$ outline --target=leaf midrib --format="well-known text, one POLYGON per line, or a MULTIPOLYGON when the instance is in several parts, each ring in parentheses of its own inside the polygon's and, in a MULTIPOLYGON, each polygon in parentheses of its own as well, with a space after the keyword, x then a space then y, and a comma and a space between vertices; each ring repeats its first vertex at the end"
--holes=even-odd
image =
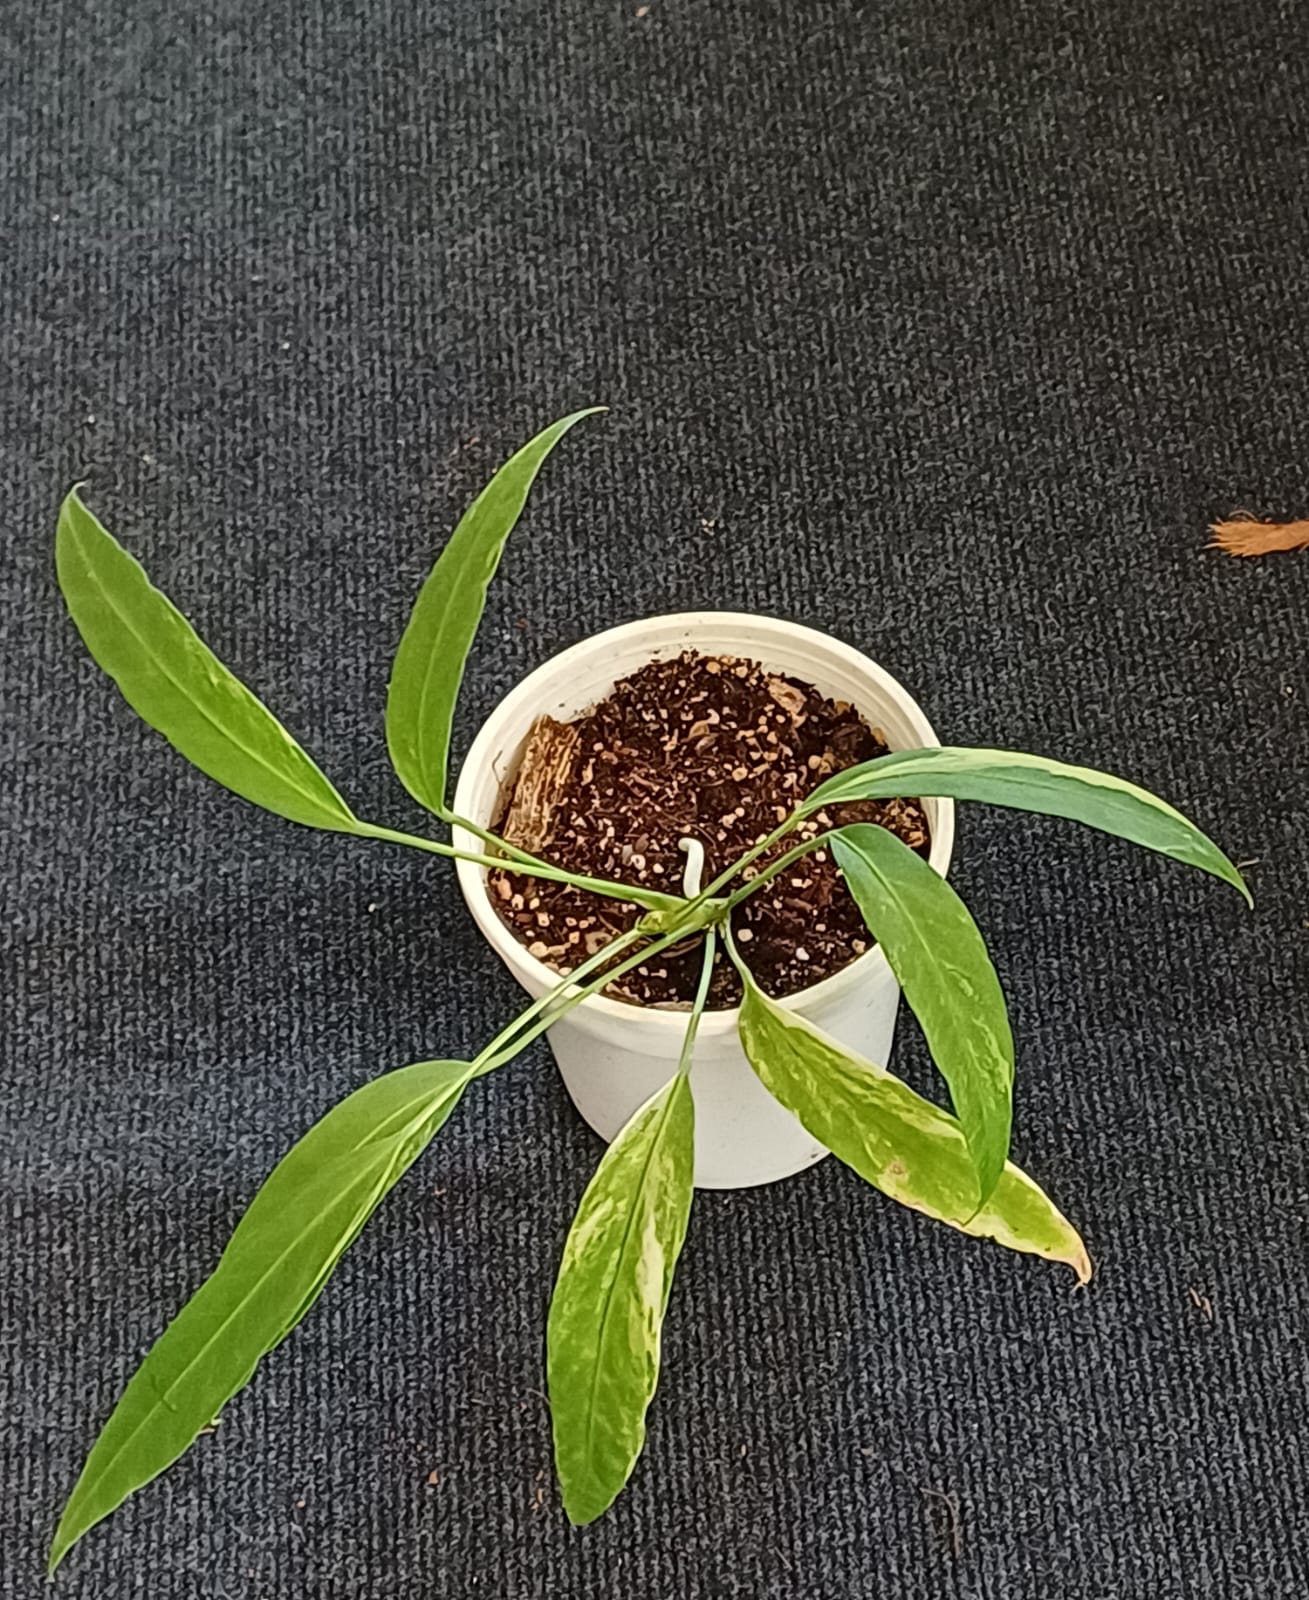
POLYGON ((607 1345, 609 1322, 619 1275, 649 1178, 651 1168, 673 1100, 680 1084, 675 1078, 659 1115, 657 1125, 643 1164, 633 1204, 629 1209, 622 1238, 602 1307, 596 1360, 594 1364, 588 1398, 585 1446, 588 1473, 593 1475, 592 1452, 601 1365, 600 1354, 607 1345))
MULTIPOLYGON (((869 856, 860 851, 861 857, 870 867, 887 897, 899 911, 903 922, 929 960, 937 961, 953 977, 957 977, 962 969, 936 955, 932 942, 926 935, 918 918, 896 886, 869 856)), ((979 1057, 970 1031, 955 1035, 975 1061, 979 1057)), ((986 1032, 995 1054, 1004 1055, 998 1036, 989 1027, 986 1032)), ((900 981, 906 989, 910 986, 901 975, 900 981)), ((919 986, 916 981, 912 984, 917 993, 919 986)))
MULTIPOLYGON (((1086 768, 1051 757, 1025 756, 1019 752, 977 747, 974 753, 984 756, 994 769, 987 780, 1001 786, 1024 788, 1024 774, 1033 774, 1062 783, 1079 783, 1089 789, 1129 801, 1143 802, 1145 808, 1166 819, 1184 824, 1188 833, 1198 832, 1193 823, 1168 802, 1129 780, 1096 768, 1086 768)), ((888 775, 897 784, 906 776, 916 777, 918 768, 940 760, 941 747, 928 747, 922 750, 898 751, 873 761, 878 773, 869 775, 875 787, 878 777, 888 775)), ((955 751, 973 751, 973 747, 951 747, 951 760, 942 766, 945 777, 969 776, 973 764, 957 758, 955 751)), ((1062 817, 1061 813, 1041 811, 1037 814, 1056 816, 1064 820, 1080 820, 1062 817)), ((860 792, 867 798, 878 798, 874 790, 860 792)), ((830 804, 841 803, 838 795, 824 802, 830 804)))

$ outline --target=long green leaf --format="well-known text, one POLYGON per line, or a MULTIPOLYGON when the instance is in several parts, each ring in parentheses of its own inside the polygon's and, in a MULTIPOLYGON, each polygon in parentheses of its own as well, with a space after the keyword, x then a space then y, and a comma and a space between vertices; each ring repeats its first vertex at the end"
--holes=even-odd
POLYGON ((130 1495, 176 1460, 251 1376, 259 1360, 285 1338, 313 1304, 339 1260, 382 1199, 451 1114, 476 1067, 465 1062, 433 1061, 407 1066, 366 1085, 337 1105, 284 1157, 255 1196, 212 1274, 160 1337, 131 1381, 92 1449, 56 1531, 49 1560, 52 1571, 75 1542, 130 1495))
POLYGON ((567 1240, 548 1317, 547 1369, 557 1468, 566 1512, 574 1525, 590 1522, 607 1510, 633 1471, 645 1439, 645 1416, 657 1384, 662 1323, 687 1226, 693 1190, 694 1112, 688 1078, 682 1070, 638 1111, 612 1142, 582 1199, 567 1240))
POLYGON ((1000 750, 946 747, 899 751, 835 774, 807 797, 803 808, 808 815, 828 805, 859 799, 930 796, 982 802, 1072 819, 1128 840, 1209 873, 1234 886, 1252 904, 1249 891, 1237 868, 1215 844, 1181 813, 1143 789, 1111 775, 1036 756, 1000 750))
POLYGON ((72 490, 61 507, 56 538, 56 570, 69 611, 93 657, 114 680, 133 709, 197 767, 220 784, 257 805, 307 826, 346 832, 354 831, 357 822, 344 800, 290 734, 250 691, 223 666, 168 599, 152 586, 141 565, 120 546, 72 490))
POLYGON ((1091 1277, 1091 1266, 1079 1235, 1034 1182, 1009 1162, 990 1197, 979 1211, 974 1173, 961 1125, 885 1070, 859 1057, 765 995, 742 968, 745 995, 739 1016, 739 1033, 750 1063, 765 1086, 817 1139, 868 1182, 896 1201, 975 1237, 992 1239, 1011 1249, 1067 1264, 1084 1284, 1091 1277))
POLYGON ((398 648, 391 675, 386 712, 386 736, 393 767, 411 796, 437 816, 446 816, 445 797, 452 719, 468 653, 483 613, 489 585, 539 469, 556 443, 579 420, 606 408, 598 407, 576 412, 550 425, 509 459, 464 514, 421 589, 398 648))
POLYGON ((879 943, 921 1025, 934 1061, 948 1084, 978 1180, 980 1202, 986 1200, 999 1182, 1008 1153, 1012 1115, 1014 1047, 1003 993, 980 931, 960 897, 921 857, 883 827, 857 823, 832 834, 832 851, 869 929, 879 943))

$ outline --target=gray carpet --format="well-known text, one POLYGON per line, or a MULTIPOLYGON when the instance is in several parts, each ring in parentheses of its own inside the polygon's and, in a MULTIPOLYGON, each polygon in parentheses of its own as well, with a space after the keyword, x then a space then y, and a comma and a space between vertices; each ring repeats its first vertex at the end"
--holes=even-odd
MULTIPOLYGON (((81 649, 51 576, 54 509, 72 480, 367 815, 408 827, 421 820, 387 769, 380 718, 389 660, 420 577, 467 498, 514 443, 581 403, 614 407, 561 446, 502 572, 466 690, 460 739, 526 669, 597 627, 671 608, 753 608, 827 627, 907 680, 948 740, 1020 746, 1121 771, 1184 806, 1250 869, 1256 915, 1214 882, 1066 825, 965 808, 955 879, 991 938, 1020 1039, 1017 1154, 1080 1223, 1100 1270, 1091 1288, 896 1210, 832 1161, 770 1191, 699 1197, 667 1327, 666 1372, 635 1483, 602 1524, 574 1533, 557 1505, 541 1392, 543 1315, 566 1222, 598 1153, 541 1049, 481 1087, 366 1232, 314 1313, 186 1459, 74 1552, 54 1592, 72 1597, 636 1597, 1291 1600, 1309 1583, 1305 1431, 1309 1099, 1308 554, 1243 565, 1203 550, 1206 522, 1232 510, 1308 515, 1309 19, 1294 2, 974 0, 648 0, 137 4, 10 0, 0 12, 0 398, 5 906, 0 1594, 41 1595, 41 1554, 85 1450, 139 1357, 206 1270, 277 1154, 340 1094, 391 1065, 476 1049, 515 1001, 439 863, 281 825, 207 784, 135 721, 81 649)), ((929 1083, 921 1041, 904 1026, 896 1066, 929 1083)))

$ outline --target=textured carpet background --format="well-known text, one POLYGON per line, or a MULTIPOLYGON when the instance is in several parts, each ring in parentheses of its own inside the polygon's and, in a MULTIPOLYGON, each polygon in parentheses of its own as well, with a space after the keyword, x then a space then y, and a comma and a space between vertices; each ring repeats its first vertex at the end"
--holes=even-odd
MULTIPOLYGON (((86 656, 59 604, 49 555, 57 500, 74 479, 217 649, 280 712, 365 816, 420 821, 388 771, 380 724, 388 663, 418 582, 465 501, 513 445, 568 408, 611 403, 555 455, 495 593, 467 686, 460 738, 531 665, 603 625, 695 605, 765 610, 829 628, 905 678, 950 741, 1006 743, 1120 770, 1182 804, 1251 870, 1257 914, 1213 882, 1069 826, 965 808, 955 880, 991 937, 1020 1038, 1017 1153, 1082 1226, 1100 1271, 1091 1289, 896 1210, 832 1161, 770 1191, 699 1197, 668 1323, 665 1376, 635 1484, 602 1525, 570 1532, 556 1500, 541 1387, 543 1315, 566 1222, 598 1154, 541 1049, 481 1087, 359 1242, 316 1310, 194 1452, 74 1553, 55 1592, 72 1597, 735 1597, 822 1600, 1300 1597, 1309 1578, 1306 1452, 1309 981, 1307 555, 1243 565, 1203 551, 1206 522, 1233 509, 1307 514, 1309 18, 1291 0, 719 3, 697 0, 464 0, 460 3, 10 0, 0 12, 0 398, 5 906, 0 1594, 39 1595, 41 1552, 93 1434, 151 1340, 206 1272, 263 1174, 316 1115, 371 1074, 418 1057, 474 1051, 515 1000, 440 864, 279 824, 208 785, 136 722, 86 656)), ((896 1065, 927 1083, 920 1040, 904 1025, 896 1065)))

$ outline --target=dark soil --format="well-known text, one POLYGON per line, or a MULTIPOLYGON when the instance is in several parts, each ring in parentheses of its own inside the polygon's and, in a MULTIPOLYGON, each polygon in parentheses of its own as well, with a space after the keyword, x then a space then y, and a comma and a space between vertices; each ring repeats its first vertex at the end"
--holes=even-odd
MULTIPOLYGON (((615 685, 608 697, 570 724, 541 727, 550 758, 523 766, 550 769, 545 784, 528 785, 521 773, 500 818, 504 837, 568 870, 679 894, 686 862, 677 840, 695 835, 706 847, 705 884, 791 814, 800 800, 832 773, 887 753, 883 738, 849 706, 747 660, 687 654, 653 662, 615 685)), ((779 998, 827 978, 869 948, 870 936, 829 852, 820 849, 801 859, 737 909, 732 927, 742 956, 765 991, 779 998)), ((534 955, 564 973, 643 915, 639 907, 558 884, 504 872, 490 875, 490 892, 499 914, 534 955)), ((926 814, 917 800, 891 800, 830 806, 759 860, 758 871, 803 837, 852 821, 879 822, 925 856, 929 846, 926 814)), ((690 1004, 700 976, 701 950, 695 947, 666 952, 617 981, 606 993, 641 1004, 681 1008, 690 1004)), ((720 948, 709 999, 715 1009, 740 1003, 740 979, 720 948)))

